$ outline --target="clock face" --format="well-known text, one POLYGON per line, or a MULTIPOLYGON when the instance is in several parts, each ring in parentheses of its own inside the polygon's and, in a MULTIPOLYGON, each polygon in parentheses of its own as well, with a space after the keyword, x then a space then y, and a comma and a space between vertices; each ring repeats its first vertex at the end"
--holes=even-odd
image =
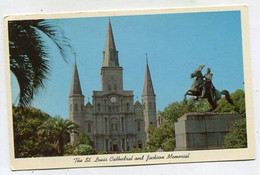
POLYGON ((113 97, 110 98, 111 103, 115 103, 117 100, 117 98, 113 96, 113 97))

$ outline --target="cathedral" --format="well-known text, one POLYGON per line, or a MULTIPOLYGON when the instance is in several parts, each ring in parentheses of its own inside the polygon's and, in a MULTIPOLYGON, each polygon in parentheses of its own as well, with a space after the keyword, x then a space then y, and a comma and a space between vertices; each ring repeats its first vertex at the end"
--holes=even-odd
MULTIPOLYGON (((103 64, 101 67, 101 90, 93 90, 92 103, 89 102, 85 104, 81 88, 79 76, 76 63, 75 63, 69 99, 70 113, 70 120, 76 123, 78 123, 83 130, 89 137, 93 141, 95 149, 99 151, 104 150, 108 152, 121 152, 133 149, 134 148, 143 148, 148 141, 148 129, 149 125, 156 126, 156 96, 154 92, 151 76, 148 64, 146 61, 146 66, 142 98, 142 104, 138 101, 134 102, 134 95, 132 90, 124 90, 123 81, 123 69, 120 65, 114 39, 110 19, 108 25, 105 47, 103 54, 103 64)), ((77 134, 71 134, 71 142, 77 141, 77 134)))

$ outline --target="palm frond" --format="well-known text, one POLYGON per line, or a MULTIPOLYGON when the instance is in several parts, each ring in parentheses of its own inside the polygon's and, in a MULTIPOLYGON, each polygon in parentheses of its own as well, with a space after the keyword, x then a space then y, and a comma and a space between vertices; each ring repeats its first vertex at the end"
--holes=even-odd
POLYGON ((59 24, 59 20, 43 20, 39 22, 37 26, 32 26, 39 31, 40 31, 49 38, 51 39, 58 49, 62 57, 65 61, 67 61, 67 57, 69 54, 68 52, 71 51, 70 53, 72 52, 72 47, 70 43, 70 39, 66 37, 64 32, 62 28, 57 24, 59 24))
POLYGON ((48 47, 46 44, 43 36, 45 35, 51 39, 55 44, 59 50, 63 59, 66 61, 68 53, 72 48, 70 44, 70 40, 65 37, 64 33, 55 20, 50 21, 40 20, 32 20, 28 21, 9 21, 9 38, 10 68, 13 73, 17 79, 19 86, 20 90, 19 99, 19 106, 25 106, 29 105, 34 97, 38 92, 40 88, 44 88, 47 79, 50 73, 50 55, 48 51, 48 47))

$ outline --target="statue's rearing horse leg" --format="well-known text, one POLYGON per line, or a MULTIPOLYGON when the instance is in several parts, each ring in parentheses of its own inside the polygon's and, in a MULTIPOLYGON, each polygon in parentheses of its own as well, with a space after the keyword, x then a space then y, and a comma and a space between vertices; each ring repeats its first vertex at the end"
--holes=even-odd
POLYGON ((184 93, 184 97, 183 101, 187 104, 187 97, 185 96, 189 95, 190 90, 187 90, 185 94, 184 93))
POLYGON ((190 90, 192 89, 188 90, 187 90, 184 96, 184 100, 183 100, 187 105, 187 97, 185 96, 189 95, 192 96, 196 96, 197 100, 198 98, 198 94, 195 93, 197 92, 190 90))

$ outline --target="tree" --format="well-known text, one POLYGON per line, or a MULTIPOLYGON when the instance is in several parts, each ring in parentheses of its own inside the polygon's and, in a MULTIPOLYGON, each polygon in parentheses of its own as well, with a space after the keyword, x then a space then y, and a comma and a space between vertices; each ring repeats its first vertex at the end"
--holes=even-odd
POLYGON ((90 155, 95 154, 95 151, 92 146, 91 146, 87 144, 80 144, 75 152, 76 152, 76 155, 90 155))
POLYGON ((58 116, 49 119, 41 125, 38 129, 38 134, 44 136, 51 138, 53 146, 55 147, 59 156, 63 156, 64 154, 64 148, 65 144, 69 142, 69 135, 72 133, 78 133, 80 129, 79 130, 79 125, 67 119, 67 120, 62 119, 60 116, 58 116))
POLYGON ((45 84, 45 81, 50 72, 50 62, 49 58, 51 57, 48 51, 48 47, 44 39, 48 38, 53 41, 56 46, 60 52, 64 60, 66 60, 66 52, 69 50, 66 48, 71 48, 70 43, 68 38, 66 38, 63 31, 55 20, 27 20, 19 21, 15 20, 13 21, 9 21, 8 25, 9 33, 9 42, 10 64, 10 68, 12 72, 16 78, 18 82, 20 91, 19 98, 19 106, 25 106, 29 105, 32 100, 39 90, 39 88, 43 88, 45 84))
POLYGON ((182 116, 184 114, 188 112, 204 112, 208 110, 209 105, 206 99, 204 99, 196 101, 193 99, 189 99, 187 103, 187 104, 183 102, 174 102, 165 108, 164 111, 159 111, 160 115, 164 118, 162 119, 165 120, 172 122, 177 122, 178 118, 182 116))
POLYGON ((90 140, 89 136, 85 133, 83 132, 85 131, 81 131, 79 134, 76 142, 78 143, 76 144, 85 144, 89 145, 93 147, 94 145, 94 143, 90 140))
POLYGON ((153 126, 150 126, 148 130, 149 134, 149 138, 148 147, 151 149, 155 150, 162 149, 165 151, 169 151, 174 150, 175 141, 174 130, 174 124, 170 122, 163 122, 161 126, 157 128, 153 126))
POLYGON ((37 135, 37 131, 38 127, 51 117, 47 114, 38 109, 31 107, 24 108, 18 107, 13 106, 13 114, 14 142, 15 158, 29 157, 52 156, 56 155, 56 153, 52 145, 47 142, 46 138, 37 135))
POLYGON ((225 140, 225 148, 246 148, 247 146, 247 139, 246 124, 246 120, 247 119, 243 118, 239 120, 234 122, 231 128, 231 131, 226 135, 225 140))
POLYGON ((86 135, 82 129, 77 138, 77 141, 73 143, 69 143, 65 145, 65 151, 66 155, 87 155, 96 154, 96 151, 94 149, 94 144, 90 139, 87 134, 86 135))

